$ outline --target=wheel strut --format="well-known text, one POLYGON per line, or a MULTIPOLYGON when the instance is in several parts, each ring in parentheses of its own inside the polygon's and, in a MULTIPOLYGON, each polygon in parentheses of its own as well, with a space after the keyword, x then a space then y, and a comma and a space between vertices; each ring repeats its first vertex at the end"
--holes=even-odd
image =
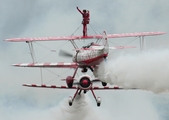
POLYGON ((99 97, 96 98, 96 97, 92 88, 91 87, 91 91, 93 95, 94 99, 95 98, 98 108, 100 106, 101 102, 101 98, 99 97))

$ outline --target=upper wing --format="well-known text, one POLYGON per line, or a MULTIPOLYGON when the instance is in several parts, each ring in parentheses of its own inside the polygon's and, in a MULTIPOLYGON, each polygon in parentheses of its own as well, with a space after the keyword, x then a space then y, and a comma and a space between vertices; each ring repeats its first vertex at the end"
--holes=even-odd
POLYGON ((91 36, 67 36, 53 37, 37 37, 23 38, 13 38, 5 39, 5 41, 10 42, 26 42, 41 41, 52 41, 67 40, 74 40, 87 39, 102 38, 102 35, 93 35, 91 36))
MULTIPOLYGON (((13 38, 5 39, 5 41, 10 42, 26 42, 41 41, 51 41, 66 40, 73 40, 88 39, 98 39, 103 38, 103 35, 93 35, 89 36, 68 36, 52 37, 38 37, 22 38, 13 38)), ((161 35, 166 33, 164 32, 141 32, 139 33, 130 33, 114 34, 107 34, 107 38, 115 38, 130 37, 135 37, 144 36, 148 36, 161 35)))
POLYGON ((107 34, 107 38, 116 38, 129 37, 134 37, 147 36, 152 36, 165 34, 167 33, 163 32, 140 32, 138 33, 129 33, 115 34, 107 34))
MULTIPOLYGON (((50 88, 65 89, 77 89, 78 87, 79 86, 74 86, 71 88, 66 87, 68 86, 54 85, 50 85, 40 84, 42 85, 38 84, 40 85, 36 84, 23 84, 23 86, 30 87, 45 88, 50 88)), ((122 88, 117 86, 111 87, 106 86, 104 87, 93 87, 93 90, 133 90, 137 88, 122 88)))
POLYGON ((73 62, 72 63, 68 63, 61 62, 57 63, 25 63, 17 64, 13 64, 13 66, 22 67, 40 67, 53 68, 57 67, 64 68, 74 68, 78 67, 78 64, 73 62))

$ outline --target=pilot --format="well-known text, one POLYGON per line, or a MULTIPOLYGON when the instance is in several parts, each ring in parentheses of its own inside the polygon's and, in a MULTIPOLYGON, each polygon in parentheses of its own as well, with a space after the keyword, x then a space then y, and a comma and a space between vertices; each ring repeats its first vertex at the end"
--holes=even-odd
POLYGON ((92 42, 86 47, 88 48, 92 46, 93 44, 93 42, 92 42))
POLYGON ((85 46, 82 47, 85 48, 90 48, 90 46, 91 46, 95 43, 91 42, 89 45, 85 46))
POLYGON ((77 10, 82 14, 83 20, 82 22, 83 26, 83 36, 87 36, 87 24, 89 24, 90 19, 90 15, 89 11, 84 9, 83 12, 77 7, 77 10))

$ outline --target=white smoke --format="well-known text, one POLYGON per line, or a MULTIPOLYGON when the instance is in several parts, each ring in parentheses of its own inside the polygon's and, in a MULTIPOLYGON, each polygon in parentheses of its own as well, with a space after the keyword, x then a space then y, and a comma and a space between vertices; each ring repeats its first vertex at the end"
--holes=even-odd
POLYGON ((157 93, 162 92, 168 92, 169 90, 169 84, 167 84, 169 81, 169 73, 168 75, 169 67, 169 50, 165 49, 167 50, 153 50, 134 55, 129 54, 125 55, 121 55, 114 60, 111 60, 106 63, 102 63, 98 69, 98 74, 100 79, 111 84, 115 84, 127 88, 139 88, 145 90, 150 90, 157 93))
POLYGON ((54 107, 56 108, 51 109, 51 113, 53 117, 54 118, 58 120, 91 120, 95 119, 100 120, 101 116, 97 113, 96 112, 91 104, 90 100, 89 100, 88 96, 87 96, 83 94, 79 95, 78 94, 74 101, 72 106, 69 106, 67 100, 68 99, 63 100, 59 105, 60 106, 54 107))
MULTIPOLYGON (((44 120, 91 120, 95 119, 100 120, 110 120, 114 119, 119 120, 133 120, 137 119, 138 120, 147 119, 160 120, 157 118, 159 118, 156 110, 154 105, 152 104, 151 99, 146 99, 150 97, 154 98, 153 94, 151 93, 145 93, 141 91, 135 91, 131 92, 127 91, 121 91, 112 92, 104 91, 102 92, 96 92, 96 95, 102 97, 102 103, 100 107, 97 107, 96 104, 95 100, 90 96, 90 92, 85 95, 81 95, 76 97, 74 102, 72 106, 69 106, 68 103, 67 97, 64 99, 58 100, 58 98, 62 98, 62 96, 68 96, 64 92, 60 93, 59 92, 55 94, 53 93, 51 94, 52 96, 44 94, 42 94, 45 96, 37 96, 37 97, 34 95, 39 95, 35 92, 34 94, 33 92, 31 96, 26 95, 20 96, 13 95, 13 96, 9 94, 9 96, 2 99, 1 97, 0 110, 0 119, 5 120, 23 120, 21 119, 28 120, 35 120, 39 119, 44 120), (55 102, 52 104, 50 103, 55 102), (38 104, 41 103, 43 104, 38 104)), ((40 90, 38 91, 43 91, 43 93, 44 93, 45 90, 40 90)))

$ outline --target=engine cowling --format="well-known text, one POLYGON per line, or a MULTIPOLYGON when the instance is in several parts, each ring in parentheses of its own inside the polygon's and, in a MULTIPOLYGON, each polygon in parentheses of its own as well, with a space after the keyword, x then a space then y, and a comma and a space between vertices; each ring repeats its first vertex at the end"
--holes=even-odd
POLYGON ((74 79, 72 76, 67 76, 66 81, 66 85, 67 83, 68 88, 72 88, 74 79))
POLYGON ((91 86, 91 82, 90 77, 86 75, 87 76, 82 76, 79 81, 79 86, 80 88, 85 90, 90 88, 91 86))

